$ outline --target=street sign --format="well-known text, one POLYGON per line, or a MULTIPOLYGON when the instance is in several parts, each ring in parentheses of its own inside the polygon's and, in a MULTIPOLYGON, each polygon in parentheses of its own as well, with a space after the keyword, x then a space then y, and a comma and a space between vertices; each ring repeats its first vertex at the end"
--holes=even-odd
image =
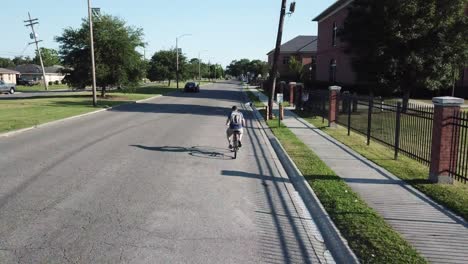
POLYGON ((101 14, 101 9, 99 8, 92 8, 92 12, 93 16, 99 18, 101 14))
POLYGON ((277 103, 279 104, 283 103, 283 94, 282 93, 278 93, 277 96, 277 103))

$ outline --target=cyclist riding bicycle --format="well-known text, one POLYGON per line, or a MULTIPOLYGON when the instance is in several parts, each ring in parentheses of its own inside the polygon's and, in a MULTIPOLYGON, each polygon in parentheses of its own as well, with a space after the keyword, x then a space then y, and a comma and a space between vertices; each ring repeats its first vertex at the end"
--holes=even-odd
POLYGON ((242 147, 242 144, 243 126, 245 126, 245 120, 242 113, 238 110, 237 106, 233 106, 231 112, 228 116, 227 123, 226 121, 226 126, 229 126, 226 131, 229 147, 231 150, 233 147, 231 141, 232 135, 233 137, 234 132, 239 132, 239 137, 238 141, 239 147, 242 147))

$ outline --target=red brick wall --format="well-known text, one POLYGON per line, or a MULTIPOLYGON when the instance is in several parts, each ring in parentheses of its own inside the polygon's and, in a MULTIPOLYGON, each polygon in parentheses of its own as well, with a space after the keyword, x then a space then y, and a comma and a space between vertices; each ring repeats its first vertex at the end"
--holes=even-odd
POLYGON ((337 24, 338 28, 342 28, 345 20, 348 13, 347 8, 344 8, 328 17, 318 23, 318 41, 317 64, 316 78, 320 81, 329 81, 329 76, 330 62, 333 58, 337 61, 336 79, 338 83, 349 84, 354 84, 356 79, 355 74, 352 69, 350 56, 344 53, 344 47, 345 43, 340 42, 338 37, 336 41, 337 45, 335 47, 332 45, 333 27, 334 22, 337 24))
MULTIPOLYGON (((287 75, 289 72, 289 65, 287 64, 283 64, 283 61, 284 57, 288 57, 293 58, 291 57, 296 57, 297 60, 301 61, 303 65, 311 64, 312 60, 313 54, 298 54, 300 55, 294 54, 280 54, 278 62, 278 72, 279 70, 281 76, 287 75)), ((271 66, 273 63, 273 53, 268 56, 268 62, 271 66)))

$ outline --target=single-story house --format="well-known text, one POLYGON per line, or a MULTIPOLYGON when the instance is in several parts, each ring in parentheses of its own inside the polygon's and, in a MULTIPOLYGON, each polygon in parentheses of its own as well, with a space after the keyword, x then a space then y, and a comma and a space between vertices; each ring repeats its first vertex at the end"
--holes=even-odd
MULTIPOLYGON (((43 75, 42 71, 41 66, 33 64, 28 64, 24 65, 17 65, 15 70, 19 72, 22 79, 28 80, 43 81, 43 75)), ((65 68, 59 65, 55 65, 50 67, 45 67, 46 82, 53 82, 57 81, 61 82, 65 76, 61 71, 65 68)))
POLYGON ((7 83, 12 83, 16 84, 17 75, 21 74, 17 71, 1 68, 0 69, 0 80, 2 80, 7 83))
MULTIPOLYGON (((318 22, 317 60, 316 75, 316 80, 332 83, 339 83, 343 85, 351 85, 356 84, 356 75, 353 70, 351 56, 345 53, 346 43, 341 42, 338 36, 338 32, 343 26, 348 14, 348 8, 355 0, 338 0, 330 6, 316 17, 312 20, 318 22)), ((457 84, 464 87, 468 87, 468 68, 461 71, 461 80, 457 84)), ((468 6, 465 13, 468 15, 468 6)))
MULTIPOLYGON (((304 65, 312 65, 315 69, 315 64, 317 49, 317 36, 309 36, 301 35, 292 39, 281 45, 280 50, 280 54, 278 62, 278 71, 282 77, 289 74, 289 63, 292 57, 294 57, 304 65)), ((268 54, 268 62, 271 66, 273 63, 274 51, 276 50, 272 49, 268 54)))

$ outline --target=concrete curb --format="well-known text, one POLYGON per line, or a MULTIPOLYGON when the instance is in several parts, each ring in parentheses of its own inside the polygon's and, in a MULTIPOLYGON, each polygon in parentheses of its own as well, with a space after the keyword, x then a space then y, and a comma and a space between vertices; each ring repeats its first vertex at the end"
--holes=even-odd
POLYGON ((347 242, 333 222, 318 198, 300 171, 285 150, 277 138, 275 137, 263 118, 256 108, 252 104, 252 108, 257 119, 268 138, 280 161, 294 186, 301 197, 310 213, 313 217, 316 224, 321 232, 328 250, 330 251, 337 263, 359 263, 359 260, 349 246, 347 242))
POLYGON ((0 138, 6 137, 10 137, 30 130, 48 126, 76 119, 95 114, 106 111, 109 111, 116 108, 126 105, 139 103, 144 102, 164 96, 159 94, 155 96, 148 98, 127 103, 121 104, 116 106, 98 110, 82 114, 69 117, 57 120, 52 121, 34 126, 26 128, 15 130, 8 132, 4 133, 0 133, 0 138))

